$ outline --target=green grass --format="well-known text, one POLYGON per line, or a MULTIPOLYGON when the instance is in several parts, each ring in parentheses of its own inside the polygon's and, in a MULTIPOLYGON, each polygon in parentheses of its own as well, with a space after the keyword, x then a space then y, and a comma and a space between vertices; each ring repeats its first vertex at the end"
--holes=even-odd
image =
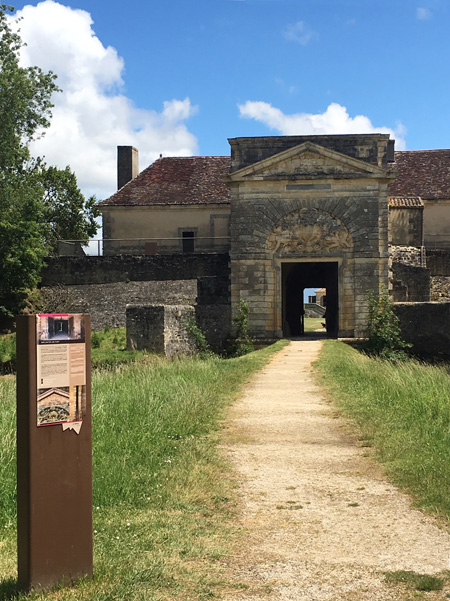
MULTIPOLYGON (((94 568, 95 578, 75 586, 45 594, 33 593, 27 599, 82 600, 157 600, 181 599, 189 601, 212 598, 223 580, 217 562, 224 554, 233 533, 231 517, 235 509, 234 484, 229 475, 229 467, 218 447, 220 425, 226 408, 238 394, 242 386, 252 373, 263 366, 273 352, 281 347, 283 342, 272 347, 235 359, 212 358, 202 361, 194 358, 171 362, 157 357, 145 357, 139 362, 93 373, 94 568)), ((3 445, 0 467, 0 598, 11 598, 15 588, 14 411, 14 380, 2 378, 0 382, 0 437, 9 444, 3 445)))
MULTIPOLYGON (((92 351, 91 364, 93 368, 108 367, 112 367, 121 364, 140 360, 147 354, 143 352, 126 350, 126 328, 118 328, 112 329, 106 328, 101 331, 93 331, 91 337, 91 343, 92 351)), ((16 348, 16 334, 7 334, 5 335, 0 335, 0 374, 15 372, 16 348)))
POLYGON ((338 402, 344 413, 354 419, 358 425, 361 437, 375 448, 376 455, 393 481, 412 494, 417 504, 450 520, 450 374, 444 367, 425 365, 413 360, 397 363, 365 356, 342 342, 327 341, 317 364, 321 380, 328 387, 331 397, 338 402))
POLYGON ((385 573, 385 581, 391 584, 396 584, 400 583, 405 584, 408 588, 426 592, 443 590, 444 584, 444 578, 430 575, 417 573, 412 571, 407 571, 402 570, 398 571, 385 573))
POLYGON ((6 334, 4 335, 0 335, 0 374, 5 373, 11 373, 15 369, 16 351, 16 338, 15 334, 6 334))
POLYGON ((322 322, 324 322, 324 318, 309 318, 305 317, 304 320, 304 328, 305 332, 309 332, 314 331, 321 329, 325 330, 322 326, 322 322))

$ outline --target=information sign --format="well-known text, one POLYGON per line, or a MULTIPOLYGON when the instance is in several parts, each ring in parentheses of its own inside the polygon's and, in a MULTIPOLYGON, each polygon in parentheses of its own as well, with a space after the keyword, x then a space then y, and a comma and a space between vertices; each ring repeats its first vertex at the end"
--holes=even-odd
POLYGON ((92 434, 91 411, 90 332, 90 316, 78 314, 44 314, 17 317, 17 474, 18 574, 19 587, 24 590, 49 588, 55 585, 72 583, 82 577, 91 576, 93 568, 92 540, 92 434))

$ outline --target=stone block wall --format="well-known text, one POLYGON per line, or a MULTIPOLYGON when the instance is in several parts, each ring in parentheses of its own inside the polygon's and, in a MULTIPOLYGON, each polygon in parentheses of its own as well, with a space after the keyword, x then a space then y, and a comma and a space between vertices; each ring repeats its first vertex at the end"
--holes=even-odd
POLYGON ((430 270, 431 276, 450 276, 450 250, 435 250, 427 249, 427 266, 430 270))
POLYGON ((440 357, 446 359, 450 358, 450 302, 444 303, 425 302, 423 303, 395 303, 394 308, 395 313, 399 319, 402 337, 407 342, 412 344, 412 351, 419 356, 425 357, 440 357))
POLYGON ((219 352, 222 350, 227 339, 231 333, 231 306, 228 302, 227 304, 202 304, 195 306, 195 315, 197 325, 205 335, 207 342, 214 351, 219 352))
POLYGON ((376 135, 372 134, 368 135, 354 134, 356 135, 346 135, 278 136, 235 138, 229 140, 231 147, 231 172, 270 157, 309 141, 353 158, 367 162, 375 165, 386 166, 388 162, 394 160, 392 144, 384 134, 376 135))
POLYGON ((417 207, 390 207, 389 208, 389 242, 394 245, 417 246, 419 247, 423 245, 423 206, 417 207))
POLYGON ((228 277, 229 269, 229 257, 227 252, 222 254, 203 254, 136 256, 131 255, 71 257, 59 257, 46 259, 47 266, 42 273, 42 286, 101 284, 131 281, 148 281, 187 280, 210 276, 219 276, 228 277))
POLYGON ((128 305, 126 309, 127 339, 127 348, 131 350, 147 350, 154 353, 163 354, 169 358, 179 355, 189 355, 195 352, 192 340, 186 327, 186 321, 195 320, 195 311, 193 306, 183 305, 128 305))
POLYGON ((107 327, 115 328, 126 326, 126 304, 166 304, 170 305, 187 304, 194 304, 197 294, 197 282, 193 280, 179 280, 177 281, 152 281, 120 282, 100 284, 91 284, 72 286, 43 287, 42 292, 47 308, 44 312, 69 313, 90 313, 92 330, 101 330, 107 327))
POLYGON ((394 302, 425 302, 430 301, 430 271, 426 268, 396 262, 392 264, 392 271, 391 282, 392 286, 391 293, 394 302))

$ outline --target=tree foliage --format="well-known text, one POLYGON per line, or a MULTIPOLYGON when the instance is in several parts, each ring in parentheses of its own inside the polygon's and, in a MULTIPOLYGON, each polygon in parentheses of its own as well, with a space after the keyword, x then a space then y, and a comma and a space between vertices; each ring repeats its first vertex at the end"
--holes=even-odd
POLYGON ((93 196, 86 200, 78 187, 76 177, 68 166, 63 170, 54 167, 50 167, 41 169, 40 179, 43 190, 43 201, 45 221, 49 224, 49 236, 48 243, 52 250, 56 252, 58 240, 75 240, 87 242, 90 237, 94 236, 98 228, 95 218, 99 216, 99 211, 95 204, 97 199, 93 196))
POLYGON ((20 66, 19 55, 23 44, 19 34, 11 29, 7 14, 13 12, 13 7, 0 4, 0 270, 0 315, 11 315, 23 307, 27 291, 36 286, 39 280, 44 258, 55 247, 57 237, 62 236, 86 240, 95 233, 95 220, 94 199, 85 200, 77 186, 75 175, 68 169, 61 171, 53 167, 47 167, 41 158, 31 158, 29 148, 30 143, 44 134, 50 124, 53 94, 58 91, 55 74, 51 72, 46 73, 37 66, 27 67, 20 66))

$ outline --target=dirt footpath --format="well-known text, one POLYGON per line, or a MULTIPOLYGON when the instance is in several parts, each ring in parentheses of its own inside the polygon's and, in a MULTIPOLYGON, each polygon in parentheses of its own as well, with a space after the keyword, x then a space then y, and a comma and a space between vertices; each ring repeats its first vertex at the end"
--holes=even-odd
POLYGON ((386 481, 380 469, 351 435, 348 426, 324 399, 311 377, 311 364, 318 356, 322 342, 313 340, 292 342, 275 356, 269 365, 253 379, 242 398, 234 407, 229 425, 227 449, 242 480, 241 495, 243 509, 241 518, 244 531, 241 545, 227 563, 228 576, 233 584, 222 597, 227 601, 247 600, 370 601, 420 599, 447 599, 448 590, 432 593, 421 593, 386 583, 384 571, 408 570, 429 574, 439 573, 449 568, 450 536, 430 518, 411 508, 409 499, 386 481))

